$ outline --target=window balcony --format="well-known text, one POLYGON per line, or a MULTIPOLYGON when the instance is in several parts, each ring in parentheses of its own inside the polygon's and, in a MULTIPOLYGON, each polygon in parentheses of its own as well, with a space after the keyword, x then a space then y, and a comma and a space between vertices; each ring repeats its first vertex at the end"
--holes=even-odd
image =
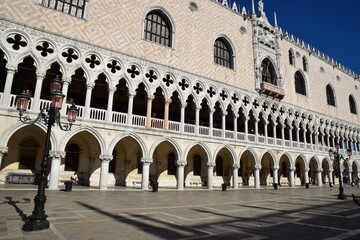
POLYGON ((276 98, 280 100, 284 98, 285 94, 283 89, 277 86, 267 82, 263 82, 260 84, 260 88, 259 92, 260 94, 264 94, 271 97, 276 98))

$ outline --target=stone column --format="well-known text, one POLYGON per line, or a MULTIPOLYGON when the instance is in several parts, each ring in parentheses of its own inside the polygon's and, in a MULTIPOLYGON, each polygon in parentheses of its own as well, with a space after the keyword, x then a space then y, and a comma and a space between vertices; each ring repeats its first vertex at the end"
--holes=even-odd
POLYGON ((151 121, 152 105, 152 101, 153 101, 155 97, 152 95, 148 95, 147 104, 146 121, 146 126, 144 127, 148 128, 151 128, 151 121))
POLYGON ((268 144, 268 126, 269 122, 267 121, 265 121, 264 128, 264 132, 265 144, 268 144))
POLYGON ((244 124, 245 128, 245 140, 247 143, 248 139, 248 123, 249 117, 247 116, 245 116, 245 120, 244 124))
POLYGON ((255 141, 257 144, 258 140, 258 127, 259 119, 257 118, 255 118, 255 129, 254 133, 255 137, 255 141))
POLYGON ((187 105, 186 103, 181 103, 181 108, 180 123, 180 132, 183 133, 184 133, 185 117, 185 109, 187 105))
POLYGON ((186 165, 187 164, 186 161, 177 161, 177 177, 176 175, 177 181, 177 189, 179 190, 183 190, 184 188, 184 168, 186 165))
POLYGON ((313 144, 313 131, 310 131, 310 141, 311 149, 313 150, 312 146, 313 144))
POLYGON ((45 77, 46 73, 37 71, 36 73, 37 75, 36 85, 34 94, 33 101, 31 108, 32 110, 36 111, 40 110, 40 102, 41 92, 43 81, 45 77))
POLYGON ((209 136, 212 137, 213 135, 213 117, 214 109, 210 108, 209 111, 209 136))
POLYGON ((195 134, 198 135, 199 133, 199 113, 201 108, 200 106, 196 106, 195 119, 195 134))
POLYGON ((261 167, 257 166, 255 166, 254 170, 255 184, 255 188, 259 189, 260 187, 260 171, 261 167))
MULTIPOLYGON (((61 113, 61 115, 65 116, 67 111, 67 107, 66 102, 68 90, 69 85, 71 82, 71 78, 63 78, 62 92, 65 96, 63 103, 63 105, 60 111, 61 113)), ((76 104, 75 100, 74 103, 76 104)))
POLYGON ((293 140, 292 131, 293 127, 291 125, 289 128, 289 132, 290 144, 291 149, 293 146, 293 140))
POLYGON ((297 139, 297 143, 299 149, 300 147, 300 141, 299 137, 300 133, 300 129, 298 126, 297 129, 296 133, 297 139))
POLYGON ((9 65, 6 65, 7 71, 6 80, 4 88, 4 90, 1 101, 1 106, 5 107, 9 107, 10 105, 10 97, 11 91, 14 75, 16 73, 17 69, 17 67, 9 65))
POLYGON ((282 142, 282 146, 285 146, 285 136, 284 131, 285 133, 284 129, 285 131, 285 124, 282 124, 281 127, 281 133, 282 137, 281 138, 282 142))
POLYGON ((273 133, 274 137, 274 145, 277 145, 277 132, 276 131, 277 123, 274 123, 273 127, 273 131, 274 135, 273 133))
POLYGON ((108 91, 109 95, 108 96, 107 111, 106 118, 106 122, 112 122, 112 116, 113 102, 114 92, 116 91, 116 87, 109 87, 108 91))
POLYGON ((101 164, 100 175, 100 181, 99 186, 100 190, 107 190, 108 179, 109 165, 110 161, 114 158, 113 157, 112 155, 100 155, 101 164))
POLYGON ((318 135, 320 133, 316 132, 313 134, 315 134, 315 138, 314 136, 315 142, 315 149, 318 150, 319 150, 319 146, 318 135))
POLYGON ((49 190, 58 190, 59 180, 60 171, 61 159, 64 158, 65 158, 66 152, 60 151, 51 151, 50 154, 49 154, 52 159, 51 166, 49 184, 49 190))
POLYGON ((127 119, 127 123, 128 125, 132 125, 132 119, 133 109, 133 105, 135 94, 133 93, 129 93, 128 96, 128 108, 127 119))
POLYGON ((2 160, 4 155, 8 153, 8 148, 6 147, 2 147, 4 148, 0 148, 0 169, 1 171, 2 164, 2 160))
POLYGON ((280 169, 275 167, 273 169, 273 182, 274 186, 275 186, 279 185, 278 170, 280 169))
POLYGON ((91 102, 92 90, 94 87, 95 86, 94 83, 88 83, 87 86, 86 97, 85 102, 84 113, 84 117, 85 119, 89 119, 90 117, 90 106, 91 102))
POLYGON ((208 189, 211 190, 213 189, 213 169, 215 165, 212 163, 208 163, 207 166, 207 181, 208 189))
POLYGON ((239 116, 238 114, 234 114, 234 120, 233 118, 234 122, 234 140, 237 140, 237 130, 238 132, 237 125, 237 120, 239 116))
POLYGON ((295 168, 290 168, 289 174, 290 182, 290 187, 295 187, 295 173, 294 175, 295 171, 295 168))
POLYGON ((148 190, 149 182, 149 178, 150 164, 152 163, 152 159, 146 159, 144 158, 140 161, 143 163, 142 172, 142 181, 141 186, 142 190, 146 191, 148 190))
POLYGON ((222 116, 222 138, 225 138, 226 124, 226 117, 227 113, 223 113, 222 116))
POLYGON ((168 130, 169 122, 169 104, 170 104, 172 100, 170 99, 165 99, 164 115, 164 124, 163 128, 166 132, 168 130))
POLYGON ((318 168, 316 174, 317 172, 317 186, 322 186, 322 173, 323 169, 322 168, 318 168))
POLYGON ((240 164, 236 164, 238 163, 234 164, 233 165, 233 179, 232 177, 233 183, 233 187, 234 189, 238 189, 238 171, 240 167, 240 164))

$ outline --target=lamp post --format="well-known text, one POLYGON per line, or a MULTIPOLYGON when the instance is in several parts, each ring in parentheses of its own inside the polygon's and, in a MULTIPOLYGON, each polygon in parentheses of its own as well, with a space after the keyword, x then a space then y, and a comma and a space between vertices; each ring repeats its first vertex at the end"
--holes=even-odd
POLYGON ((22 227, 26 231, 37 231, 47 229, 49 228, 49 222, 45 213, 44 206, 46 201, 45 188, 47 184, 48 168, 48 162, 51 128, 56 123, 63 131, 70 131, 73 123, 75 122, 78 110, 74 104, 68 109, 68 123, 63 125, 60 121, 60 111, 65 95, 61 91, 62 82, 57 75, 55 78, 51 80, 50 87, 51 103, 50 107, 43 107, 37 117, 33 120, 28 116, 23 116, 23 114, 26 110, 30 101, 30 97, 24 92, 16 97, 16 101, 17 109, 19 112, 20 121, 26 124, 32 124, 43 121, 47 125, 47 129, 43 157, 41 163, 41 173, 39 177, 39 182, 37 195, 35 196, 34 201, 35 206, 31 216, 29 216, 29 221, 22 227))
POLYGON ((339 145, 338 143, 335 145, 336 151, 335 153, 332 149, 329 149, 329 156, 332 157, 336 158, 337 163, 339 171, 339 190, 338 199, 342 199, 341 200, 347 199, 346 195, 344 194, 344 190, 342 178, 342 172, 340 168, 340 161, 341 159, 345 160, 349 160, 352 154, 352 150, 349 148, 347 151, 348 158, 342 158, 344 157, 340 154, 339 153, 339 145))

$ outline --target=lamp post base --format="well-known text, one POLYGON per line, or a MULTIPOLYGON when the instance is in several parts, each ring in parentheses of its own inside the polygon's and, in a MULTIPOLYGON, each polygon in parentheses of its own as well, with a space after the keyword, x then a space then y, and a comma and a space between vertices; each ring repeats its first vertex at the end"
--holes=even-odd
POLYGON ((337 198, 341 200, 343 200, 347 199, 347 196, 343 193, 340 194, 339 193, 337 198))
POLYGON ((25 231, 39 231, 44 230, 49 228, 49 222, 47 219, 46 221, 47 215, 43 215, 45 216, 41 216, 41 219, 39 219, 33 216, 29 216, 29 220, 28 222, 24 224, 23 229, 25 231))

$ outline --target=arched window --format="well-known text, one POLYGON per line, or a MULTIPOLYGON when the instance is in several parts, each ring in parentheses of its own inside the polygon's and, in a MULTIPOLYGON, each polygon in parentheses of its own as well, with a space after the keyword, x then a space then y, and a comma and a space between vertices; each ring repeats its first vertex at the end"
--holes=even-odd
POLYGON ((298 70, 295 74, 295 87, 296 93, 302 94, 302 95, 306 96, 306 88, 305 81, 302 75, 298 70))
POLYGON ((277 81, 276 76, 275 69, 273 65, 270 60, 266 58, 266 59, 263 60, 261 66, 262 80, 263 82, 267 82, 273 84, 273 85, 277 85, 277 81))
POLYGON ((327 101, 328 105, 335 106, 335 98, 333 90, 331 86, 329 85, 326 86, 326 91, 327 101))
POLYGON ((295 56, 293 51, 292 50, 291 48, 288 52, 289 56, 289 64, 295 66, 295 56))
POLYGON ((217 157, 216 160, 216 175, 219 176, 223 176, 223 161, 222 157, 217 157))
POLYGON ((80 154, 80 149, 78 145, 73 143, 71 144, 69 144, 66 148, 65 167, 65 171, 78 171, 79 160, 80 154))
POLYGON ((168 156, 167 162, 168 164, 168 175, 176 175, 176 163, 175 165, 176 158, 175 153, 171 152, 168 156))
POLYGON ((196 176, 201 176, 201 157, 199 155, 195 155, 193 163, 193 175, 196 176))
POLYGON ((356 105, 355 101, 352 95, 349 96, 349 100, 350 112, 353 114, 357 114, 356 105))
POLYGON ((233 52, 231 47, 227 40, 223 38, 217 38, 214 44, 214 62, 217 64, 233 69, 233 52))
POLYGON ((308 70, 308 64, 307 60, 305 56, 304 55, 302 59, 303 65, 303 69, 306 73, 308 70))
POLYGON ((144 36, 145 39, 165 46, 172 47, 172 27, 170 22, 166 15, 162 13, 162 12, 158 10, 155 10, 148 13, 145 19, 144 36))

